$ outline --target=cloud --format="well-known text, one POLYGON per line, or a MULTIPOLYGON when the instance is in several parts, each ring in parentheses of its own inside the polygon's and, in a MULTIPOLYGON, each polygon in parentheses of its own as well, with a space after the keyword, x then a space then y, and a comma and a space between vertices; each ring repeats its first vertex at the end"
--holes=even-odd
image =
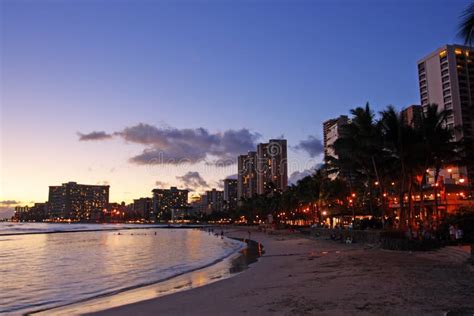
POLYGON ((290 175, 288 180, 289 184, 293 184, 291 185, 297 184, 297 182, 307 176, 313 175, 316 171, 323 167, 323 165, 322 163, 318 163, 311 167, 302 171, 296 171, 294 172, 290 175))
POLYGON ((10 219, 14 214, 14 209, 10 207, 4 207, 0 206, 0 219, 10 219))
POLYGON ((165 188, 168 184, 165 182, 157 180, 155 183, 155 186, 159 188, 165 188))
POLYGON ((300 171, 296 171, 291 174, 288 179, 289 184, 293 185, 297 184, 297 182, 307 176, 313 175, 314 171, 313 169, 305 169, 307 170, 300 171))
POLYGON ((319 155, 324 151, 324 147, 321 141, 322 140, 320 140, 313 136, 308 136, 308 140, 302 140, 295 148, 299 150, 303 150, 307 152, 310 156, 311 157, 315 157, 319 155))
POLYGON ((113 135, 107 133, 103 131, 93 131, 93 132, 85 134, 81 133, 78 133, 79 137, 79 141, 89 141, 104 140, 112 138, 113 135))
MULTIPOLYGON (((147 124, 141 123, 134 126, 124 128, 122 131, 113 133, 114 136, 120 137, 127 142, 144 145, 145 147, 142 152, 130 158, 129 161, 135 164, 142 165, 195 163, 203 161, 210 156, 217 158, 216 164, 221 165, 220 161, 225 160, 229 162, 235 163, 237 156, 256 148, 256 141, 260 138, 260 134, 252 132, 247 129, 233 130, 227 130, 223 132, 211 133, 206 129, 202 128, 189 128, 181 129, 169 127, 161 128, 147 124)), ((80 134, 80 140, 103 140, 113 136, 102 132, 94 132, 90 134, 80 134)))
POLYGON ((202 188, 208 188, 209 186, 207 182, 203 179, 199 173, 200 172, 194 172, 190 171, 182 176, 176 176, 176 180, 177 179, 182 182, 182 185, 187 188, 194 191, 197 189, 202 188))
POLYGON ((105 180, 103 181, 99 181, 95 184, 98 185, 110 185, 109 181, 105 180))
POLYGON ((14 214, 14 206, 20 205, 21 201, 11 200, 3 200, 1 201, 0 202, 0 219, 9 218, 11 218, 14 214))
POLYGON ((12 200, 4 200, 0 201, 0 206, 8 206, 17 205, 21 203, 20 201, 12 200))

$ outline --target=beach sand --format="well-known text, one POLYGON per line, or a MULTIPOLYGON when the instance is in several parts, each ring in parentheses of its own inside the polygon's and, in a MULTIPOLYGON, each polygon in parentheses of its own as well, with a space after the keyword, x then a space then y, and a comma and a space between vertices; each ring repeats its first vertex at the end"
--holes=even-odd
MULTIPOLYGON (((356 244, 347 245, 328 240, 311 238, 288 232, 271 235, 265 234, 252 229, 251 238, 262 243, 265 249, 265 254, 247 270, 233 277, 194 289, 95 313, 101 315, 281 315, 443 315, 451 311, 474 311, 474 267, 466 262, 468 254, 453 248, 445 248, 437 252, 417 253, 388 251, 366 245, 356 244)), ((230 228, 226 230, 226 236, 248 238, 248 228, 230 228)))

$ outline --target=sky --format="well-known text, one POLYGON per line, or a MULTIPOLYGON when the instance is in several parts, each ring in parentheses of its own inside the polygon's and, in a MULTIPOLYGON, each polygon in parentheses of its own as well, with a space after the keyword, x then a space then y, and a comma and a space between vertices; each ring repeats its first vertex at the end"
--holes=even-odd
POLYGON ((321 161, 322 122, 369 102, 376 112, 390 104, 400 108, 419 102, 416 62, 443 44, 460 43, 456 36, 459 17, 470 1, 435 0, 393 1, 346 0, 322 1, 138 0, 133 1, 77 0, 14 1, 0 0, 0 177, 0 216, 15 205, 47 201, 49 186, 71 181, 89 184, 110 184, 110 200, 131 202, 133 198, 150 195, 153 188, 175 186, 200 191, 221 185, 221 180, 237 173, 235 157, 270 139, 283 137, 288 140, 289 171, 293 180, 321 161))

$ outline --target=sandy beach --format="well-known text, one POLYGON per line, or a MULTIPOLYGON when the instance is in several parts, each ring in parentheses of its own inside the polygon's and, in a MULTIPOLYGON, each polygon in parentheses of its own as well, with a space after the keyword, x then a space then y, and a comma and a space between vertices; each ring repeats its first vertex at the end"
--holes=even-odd
MULTIPOLYGON (((261 242, 265 248, 265 254, 247 270, 233 277, 191 290, 98 312, 98 315, 233 315, 241 314, 256 315, 301 315, 305 314, 332 315, 443 315, 451 311, 470 311, 469 316, 474 310, 474 267, 466 263, 469 254, 464 249, 449 247, 435 252, 415 253, 388 251, 367 245, 357 244, 347 245, 328 240, 312 238, 287 232, 274 235, 270 235, 252 230, 252 239, 261 242)), ((248 237, 247 228, 233 228, 226 231, 228 237, 248 237)))

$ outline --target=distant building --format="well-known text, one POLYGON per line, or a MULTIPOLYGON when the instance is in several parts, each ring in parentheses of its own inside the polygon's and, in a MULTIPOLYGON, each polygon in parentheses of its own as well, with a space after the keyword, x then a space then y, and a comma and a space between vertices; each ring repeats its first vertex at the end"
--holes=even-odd
POLYGON ((147 220, 154 219, 153 204, 153 199, 147 197, 145 198, 134 199, 134 201, 132 205, 132 209, 135 214, 143 219, 147 220))
POLYGON ((207 213, 209 214, 215 212, 219 212, 223 211, 224 201, 224 191, 220 191, 213 188, 212 190, 206 191, 206 199, 208 207, 208 209, 207 213))
POLYGON ((191 202, 191 207, 192 207, 195 214, 207 214, 208 212, 208 207, 207 194, 203 194, 198 197, 194 197, 191 202))
POLYGON ((237 204, 238 199, 237 196, 237 179, 225 179, 224 182, 224 195, 225 209, 228 211, 235 211, 237 204))
POLYGON ((109 200, 109 185, 90 185, 78 184, 74 182, 63 183, 61 186, 50 186, 49 189, 48 209, 50 217, 55 218, 76 220, 79 221, 98 220, 103 209, 107 207, 109 200))
POLYGON ((423 117, 423 109, 421 105, 410 105, 401 111, 401 116, 405 123, 410 126, 412 127, 416 127, 421 126, 423 117))
POLYGON ((286 190, 288 185, 287 158, 287 141, 284 139, 272 139, 267 143, 262 143, 257 146, 257 194, 265 194, 273 191, 277 191, 281 192, 286 190))
MULTIPOLYGON (((333 147, 336 141, 340 138, 343 131, 344 126, 349 125, 350 121, 348 117, 344 115, 342 115, 337 118, 328 120, 323 123, 323 133, 324 155, 324 160, 327 166, 330 166, 331 162, 330 158, 338 158, 333 147)), ((338 173, 329 173, 329 178, 334 179, 340 174, 338 173)), ((347 172, 343 172, 342 175, 347 176, 347 172)))
POLYGON ((256 171, 257 163, 257 154, 255 151, 251 151, 246 155, 242 155, 238 157, 238 173, 237 196, 238 200, 250 198, 257 194, 257 175, 256 171))
POLYGON ((341 127, 342 127, 350 123, 348 116, 342 115, 337 118, 328 120, 323 123, 323 135, 324 153, 326 164, 328 157, 333 157, 338 158, 333 148, 334 143, 339 139, 341 132, 341 127))
POLYGON ((189 190, 181 190, 174 187, 170 187, 170 189, 153 189, 153 212, 157 219, 170 219, 173 211, 188 209, 188 196, 189 190))
MULTIPOLYGON (((446 125, 453 130, 454 136, 454 141, 459 141, 464 138, 474 140, 474 113, 472 109, 474 105, 474 65, 474 58, 473 51, 469 47, 457 45, 445 45, 418 61, 418 70, 421 104, 424 108, 429 104, 437 104, 439 109, 450 111, 447 117, 446 125)), ((452 171, 449 176, 456 182, 461 183, 466 185, 474 180, 474 168, 467 168, 463 166, 453 166, 452 171)))

